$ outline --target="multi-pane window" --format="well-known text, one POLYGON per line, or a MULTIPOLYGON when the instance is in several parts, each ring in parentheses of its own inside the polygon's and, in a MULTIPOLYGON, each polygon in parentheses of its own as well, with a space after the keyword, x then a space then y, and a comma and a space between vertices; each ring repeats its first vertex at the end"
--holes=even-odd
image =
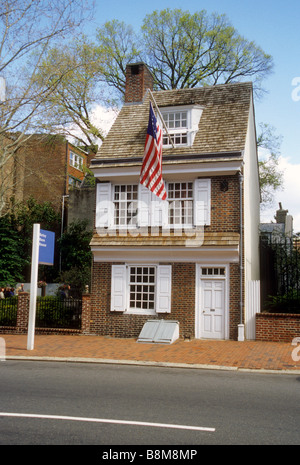
MULTIPOLYGON (((163 118, 167 128, 168 128, 170 137, 174 145, 186 145, 187 143, 188 116, 187 111, 178 111, 174 112, 163 113, 163 118)), ((170 145, 169 135, 165 134, 163 136, 163 145, 170 145)))
POLYGON ((222 268, 210 267, 203 267, 201 270, 202 276, 225 276, 225 268, 221 267, 222 268))
POLYGON ((114 226, 128 226, 137 224, 137 213, 138 191, 138 185, 114 185, 114 226))
POLYGON ((70 166, 72 166, 77 169, 81 171, 83 170, 83 157, 71 151, 70 150, 69 156, 69 160, 70 166))
POLYGON ((129 305, 130 309, 154 310, 155 304, 155 267, 131 266, 129 272, 130 272, 129 285, 130 300, 129 305))
POLYGON ((169 221, 169 225, 193 225, 193 182, 173 182, 168 184, 168 197, 169 207, 168 211, 169 221))

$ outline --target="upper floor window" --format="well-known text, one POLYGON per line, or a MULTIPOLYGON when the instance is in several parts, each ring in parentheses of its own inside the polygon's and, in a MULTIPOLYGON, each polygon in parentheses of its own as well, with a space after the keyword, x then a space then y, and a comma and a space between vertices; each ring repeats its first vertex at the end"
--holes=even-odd
POLYGON ((137 213, 138 187, 138 185, 114 185, 114 225, 119 226, 123 226, 136 225, 137 213))
POLYGON ((83 164, 84 158, 81 156, 71 151, 70 150, 69 159, 70 166, 71 166, 81 171, 83 171, 83 164))
POLYGON ((196 133, 198 130, 199 123, 203 108, 197 105, 188 105, 190 106, 178 107, 173 107, 161 108, 161 113, 168 131, 168 135, 164 129, 163 134, 163 144, 166 148, 172 145, 177 146, 192 146, 196 133))
POLYGON ((168 197, 169 207, 168 211, 169 215, 169 225, 193 225, 193 182, 177 182, 175 183, 168 183, 167 187, 168 189, 168 197))
POLYGON ((103 228, 119 228, 124 229, 128 227, 134 228, 139 227, 165 227, 176 228, 184 226, 190 227, 208 225, 210 224, 211 199, 211 180, 200 178, 187 182, 167 182, 166 184, 168 195, 167 200, 163 201, 157 197, 150 191, 140 184, 116 185, 106 182, 97 184, 96 227, 103 228))

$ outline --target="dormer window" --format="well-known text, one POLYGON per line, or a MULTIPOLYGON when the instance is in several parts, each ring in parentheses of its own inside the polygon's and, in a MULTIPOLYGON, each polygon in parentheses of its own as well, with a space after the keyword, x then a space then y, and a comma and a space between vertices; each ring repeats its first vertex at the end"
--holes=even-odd
POLYGON ((173 146, 192 146, 196 133, 198 130, 199 123, 203 108, 198 105, 188 105, 190 106, 161 108, 160 110, 169 134, 167 134, 165 129, 163 129, 163 147, 171 147, 173 142, 173 146))
MULTIPOLYGON (((187 111, 177 111, 173 112, 163 113, 162 117, 163 116, 166 126, 167 127, 172 141, 174 145, 187 145, 188 118, 188 114, 187 111)), ((170 145, 170 141, 168 135, 164 133, 163 138, 163 145, 170 145)))

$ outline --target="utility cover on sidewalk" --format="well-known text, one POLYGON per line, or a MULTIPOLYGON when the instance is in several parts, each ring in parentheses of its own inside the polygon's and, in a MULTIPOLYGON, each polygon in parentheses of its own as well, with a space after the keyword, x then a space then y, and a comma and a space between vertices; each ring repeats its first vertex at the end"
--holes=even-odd
POLYGON ((137 342, 158 343, 170 344, 179 338, 179 321, 174 321, 166 320, 160 319, 162 320, 149 320, 145 323, 141 332, 138 338, 137 342))

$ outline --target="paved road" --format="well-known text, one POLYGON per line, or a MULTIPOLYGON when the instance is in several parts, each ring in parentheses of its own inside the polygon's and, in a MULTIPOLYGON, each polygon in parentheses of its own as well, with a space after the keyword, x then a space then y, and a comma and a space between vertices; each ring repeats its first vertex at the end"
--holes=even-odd
POLYGON ((126 445, 170 445, 180 447, 205 444, 299 444, 300 434, 300 378, 295 375, 281 375, 187 369, 51 362, 7 361, 0 364, 0 444, 92 444, 101 446, 126 445))

